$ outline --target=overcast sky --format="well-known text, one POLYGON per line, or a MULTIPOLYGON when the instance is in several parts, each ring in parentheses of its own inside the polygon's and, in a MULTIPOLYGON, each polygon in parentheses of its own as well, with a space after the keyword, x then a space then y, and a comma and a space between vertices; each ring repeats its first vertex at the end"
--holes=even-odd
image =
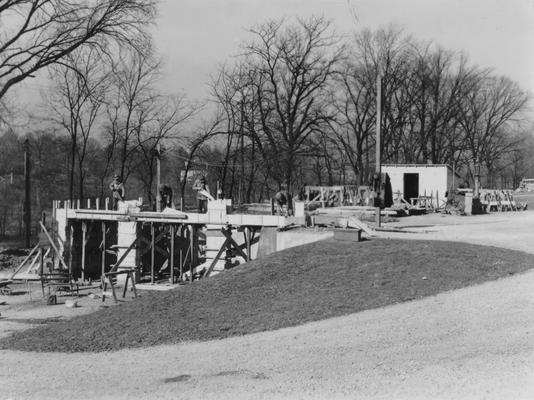
POLYGON ((332 20, 337 32, 344 34, 367 27, 375 29, 394 23, 419 40, 432 40, 451 50, 463 50, 469 55, 472 62, 482 67, 493 67, 497 73, 506 75, 520 83, 523 88, 534 92, 534 0, 177 0, 161 0, 160 15, 154 30, 155 42, 165 61, 164 86, 172 91, 184 90, 190 98, 201 98, 207 95, 206 85, 210 73, 214 75, 218 64, 228 60, 239 51, 239 43, 248 37, 246 30, 253 25, 266 19, 293 16, 323 15, 332 20))
MULTIPOLYGON (((323 15, 331 20, 337 32, 348 35, 365 27, 375 29, 395 24, 419 40, 432 40, 448 49, 465 51, 474 64, 495 69, 496 73, 505 75, 518 82, 525 89, 534 93, 534 0, 160 0, 160 13, 153 30, 155 43, 164 61, 164 72, 161 87, 173 94, 185 92, 190 100, 202 100, 208 96, 207 84, 210 74, 215 74, 219 65, 238 53, 240 43, 248 37, 247 29, 270 18, 323 15)), ((17 105, 31 113, 38 101, 40 91, 47 90, 49 86, 38 79, 32 79, 22 83, 19 91, 15 95, 17 105)))

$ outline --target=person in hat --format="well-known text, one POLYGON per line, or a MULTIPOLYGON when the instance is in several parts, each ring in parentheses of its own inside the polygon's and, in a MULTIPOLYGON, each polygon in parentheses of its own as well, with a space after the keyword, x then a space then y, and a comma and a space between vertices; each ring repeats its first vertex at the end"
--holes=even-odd
POLYGON ((160 184, 159 188, 160 200, 160 209, 163 210, 168 207, 173 207, 172 203, 173 193, 172 188, 166 184, 160 184))
POLYGON ((208 196, 210 193, 205 176, 200 177, 202 178, 196 180, 192 188, 197 191, 197 198, 199 213, 206 213, 207 211, 208 196))
POLYGON ((113 181, 110 183, 109 187, 112 193, 113 205, 113 210, 117 210, 119 200, 120 201, 124 201, 125 192, 124 187, 124 185, 121 180, 118 174, 113 175, 113 181))
POLYGON ((286 189, 285 185, 283 185, 280 191, 277 192, 274 199, 277 205, 277 211, 278 215, 291 216, 293 213, 293 200, 291 195, 286 189))

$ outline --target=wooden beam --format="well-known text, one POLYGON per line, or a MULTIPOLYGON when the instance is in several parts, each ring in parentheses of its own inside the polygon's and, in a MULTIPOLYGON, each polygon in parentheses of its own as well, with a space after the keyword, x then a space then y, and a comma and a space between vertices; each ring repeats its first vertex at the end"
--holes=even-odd
POLYGON ((122 255, 113 266, 109 272, 113 272, 117 270, 119 266, 129 253, 136 245, 138 241, 138 238, 137 238, 133 240, 133 241, 122 255))
POLYGON ((175 247, 174 249, 175 241, 175 229, 174 225, 170 225, 169 230, 170 228, 170 255, 169 260, 170 270, 170 274, 171 284, 174 284, 174 259, 175 247))
POLYGON ((240 245, 238 245, 232 237, 231 234, 231 229, 228 229, 222 228, 221 231, 226 238, 227 238, 228 244, 232 245, 238 252, 243 259, 247 261, 248 256, 242 250, 240 245))
POLYGON ((213 269, 220 258, 223 252, 225 251, 228 244, 228 239, 226 239, 219 250, 216 256, 211 263, 207 270, 203 273, 203 278, 209 277, 213 269))
POLYGON ((189 225, 189 244, 190 264, 190 282, 193 282, 194 256, 193 258, 194 248, 194 237, 193 239, 194 233, 194 227, 193 225, 189 225))
POLYGON ((151 237, 151 283, 154 284, 155 280, 154 272, 155 264, 155 230, 154 223, 152 222, 150 223, 151 237))
POLYGON ((19 272, 28 261, 36 250, 39 248, 39 244, 37 244, 30 252, 25 258, 22 262, 17 268, 11 275, 8 279, 9 280, 13 280, 14 276, 19 272))
POLYGON ((251 229, 250 227, 246 227, 245 229, 246 241, 247 253, 247 257, 246 261, 249 262, 251 259, 251 229))
POLYGON ((46 236, 50 243, 52 248, 53 248, 57 255, 60 261, 66 270, 68 267, 59 251, 53 241, 51 237, 46 228, 41 221, 39 223, 43 232, 46 236))
POLYGON ((106 222, 102 220, 101 225, 102 234, 101 249, 101 278, 102 288, 104 287, 105 273, 105 269, 106 247, 106 237, 107 231, 106 222))
POLYGON ((82 223, 82 245, 81 266, 81 275, 82 281, 85 281, 85 267, 86 247, 86 242, 87 244, 86 238, 87 228, 87 224, 84 220, 82 223))
POLYGON ((74 228, 73 223, 69 224, 69 231, 70 235, 69 240, 69 248, 68 255, 69 261, 68 266, 69 276, 73 275, 72 274, 73 258, 74 234, 74 228))

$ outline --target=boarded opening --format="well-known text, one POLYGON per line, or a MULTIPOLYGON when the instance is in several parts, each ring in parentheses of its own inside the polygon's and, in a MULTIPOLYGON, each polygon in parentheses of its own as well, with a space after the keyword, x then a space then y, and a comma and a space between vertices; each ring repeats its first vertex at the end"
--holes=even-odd
POLYGON ((404 199, 410 203, 410 198, 414 198, 419 197, 419 173, 404 173, 404 188, 403 192, 404 194, 404 199))

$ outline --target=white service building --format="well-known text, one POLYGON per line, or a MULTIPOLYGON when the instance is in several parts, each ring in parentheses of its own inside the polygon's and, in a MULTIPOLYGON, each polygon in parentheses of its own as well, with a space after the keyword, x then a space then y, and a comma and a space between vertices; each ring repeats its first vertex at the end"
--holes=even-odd
POLYGON ((453 172, 451 167, 445 164, 386 164, 381 167, 382 172, 389 175, 394 200, 399 196, 409 202, 411 198, 415 198, 425 196, 432 196, 434 199, 439 198, 439 203, 446 202, 446 192, 461 183, 457 177, 453 180, 453 172))

